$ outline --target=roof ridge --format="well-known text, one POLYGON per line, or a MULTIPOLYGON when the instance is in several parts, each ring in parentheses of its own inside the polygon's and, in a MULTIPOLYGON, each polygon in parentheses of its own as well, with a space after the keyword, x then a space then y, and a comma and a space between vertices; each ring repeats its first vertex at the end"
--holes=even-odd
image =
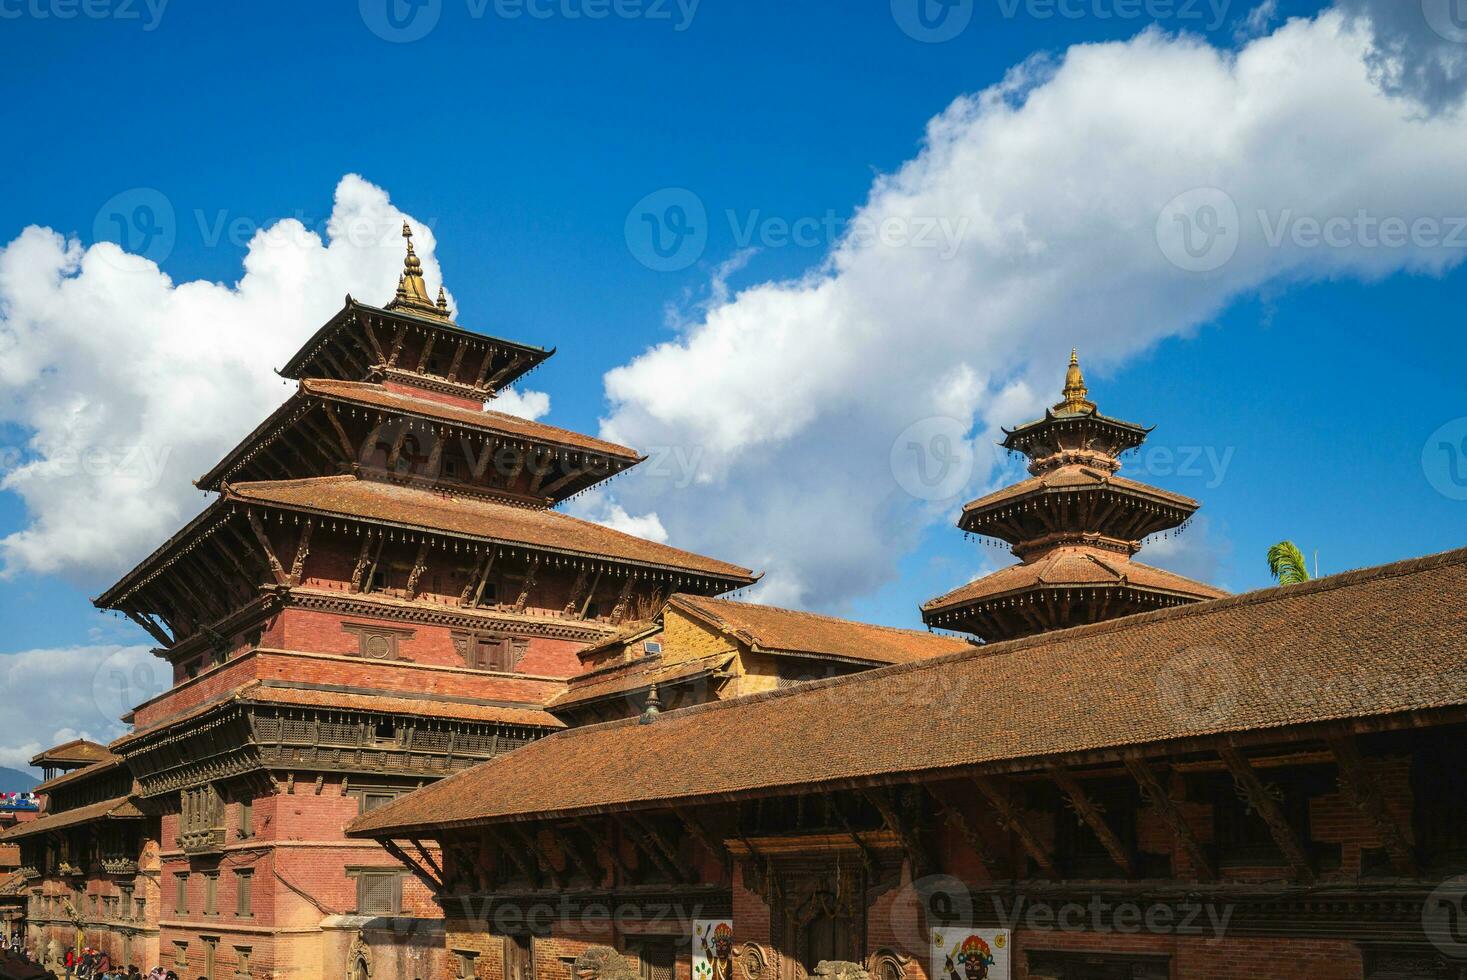
POLYGON ((669 600, 688 598, 698 602, 708 602, 769 611, 793 616, 810 618, 829 622, 895 633, 913 635, 933 635, 930 630, 886 625, 873 623, 805 610, 713 597, 706 597, 683 593, 675 593, 669 600))
MULTIPOLYGON (((867 671, 805 682, 790 688, 772 690, 662 712, 655 725, 713 711, 730 710, 748 704, 789 697, 798 697, 848 684, 878 683, 897 674, 931 669, 970 658, 997 656, 1063 639, 1103 634, 1156 621, 1206 615, 1244 605, 1261 604, 1318 592, 1326 592, 1380 579, 1421 573, 1444 565, 1467 564, 1467 547, 1428 556, 1354 570, 1295 585, 1269 587, 1248 592, 1035 635, 983 645, 925 659, 875 668, 867 671)), ((573 738, 580 733, 618 726, 628 727, 640 724, 640 718, 632 717, 559 731, 540 740, 573 738)))

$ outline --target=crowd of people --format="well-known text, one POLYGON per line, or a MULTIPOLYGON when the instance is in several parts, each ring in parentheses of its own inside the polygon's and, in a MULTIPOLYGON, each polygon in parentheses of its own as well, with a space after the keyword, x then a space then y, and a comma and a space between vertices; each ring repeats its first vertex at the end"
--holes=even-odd
POLYGON ((155 967, 145 975, 136 964, 123 965, 112 963, 107 952, 84 946, 80 951, 69 949, 50 970, 45 970, 34 950, 24 946, 20 937, 16 934, 9 942, 10 952, 28 964, 33 965, 42 971, 37 976, 65 980, 181 980, 176 973, 161 966, 155 967))

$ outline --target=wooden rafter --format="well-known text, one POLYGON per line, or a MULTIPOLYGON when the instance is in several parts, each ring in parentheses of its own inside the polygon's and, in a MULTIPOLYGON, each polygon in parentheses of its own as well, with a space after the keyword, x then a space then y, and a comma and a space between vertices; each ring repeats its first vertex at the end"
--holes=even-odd
POLYGON ((1413 846, 1405 827, 1390 811, 1377 781, 1365 762, 1353 735, 1346 733, 1329 738, 1328 743, 1337 763, 1340 776, 1340 786, 1348 802, 1367 817, 1377 832, 1396 873, 1405 877, 1416 877, 1418 867, 1413 846))
POLYGON ((565 878, 562 872, 556 868, 548 855, 539 842, 537 833, 533 830, 527 830, 516 825, 509 825, 507 829, 521 842, 544 873, 548 875, 557 889, 563 889, 565 885, 565 878))
POLYGON ((518 847, 507 846, 504 840, 496 830, 485 831, 501 857, 506 856, 517 866, 534 887, 538 887, 540 882, 540 872, 536 866, 525 860, 518 847))
POLYGON ((1211 880, 1216 876, 1213 866, 1192 829, 1148 763, 1139 756, 1127 756, 1125 764, 1145 798, 1172 832, 1176 841, 1188 855, 1201 880, 1211 880))
POLYGON ((681 875, 676 867, 656 845, 651 842, 635 822, 635 816, 616 821, 624 836, 631 840, 634 845, 651 859, 670 881, 681 881, 681 875))
POLYGON ((621 872, 621 881, 617 883, 623 885, 632 883, 636 877, 634 869, 629 866, 621 855, 617 841, 612 839, 610 832, 613 825, 609 818, 603 821, 603 829, 599 831, 594 828, 582 818, 574 818, 574 823, 580 828, 600 854, 606 856, 609 868, 621 872))
POLYGON ((1076 812, 1096 836, 1111 858, 1127 877, 1135 877, 1135 863, 1130 852, 1110 826, 1101 809, 1088 795, 1078 780, 1067 768, 1057 762, 1048 767, 1052 779, 1069 800, 1076 812))
POLYGON ((929 862, 916 828, 903 819, 895 805, 883 790, 874 789, 862 791, 862 795, 876 808, 888 830, 897 836, 910 863, 912 876, 916 878, 925 873, 929 862))
MULTIPOLYGON (((860 857, 868 878, 875 879, 878 875, 879 865, 875 854, 855 829, 840 805, 838 794, 831 793, 826 799, 828 809, 853 843, 860 857)), ((751 845, 750 854, 754 853, 751 845)))
POLYGON ((246 509, 246 516, 250 527, 268 563, 277 583, 283 585, 289 583, 285 570, 275 553, 258 514, 252 509, 246 509))
POLYGON ((575 865, 576 869, 587 878, 593 888, 599 885, 603 876, 597 874, 594 861, 588 860, 570 834, 564 833, 552 826, 548 826, 543 830, 550 835, 556 846, 566 857, 568 862, 575 865))
POLYGON ((356 452, 348 435, 333 406, 328 402, 322 402, 322 413, 330 425, 341 447, 345 459, 350 461, 356 458, 356 452))
POLYGON ((650 819, 640 814, 633 813, 628 815, 630 819, 637 829, 667 860, 672 868, 680 872, 675 876, 681 878, 686 875, 678 869, 682 860, 676 848, 663 834, 650 819))
POLYGON ((1027 854, 1034 860, 1042 875, 1052 879, 1059 877, 1049 852, 1033 833, 1026 815, 1010 802, 1006 793, 996 786, 990 777, 982 774, 975 774, 970 777, 972 782, 996 812, 1000 824, 1013 834, 1027 854))
POLYGON ((964 814, 962 806, 949 795, 947 791, 932 783, 923 783, 924 787, 941 809, 946 819, 960 834, 971 851, 976 855, 991 877, 997 877, 998 862, 995 856, 976 828, 972 825, 964 814))
POLYGON ((726 868, 731 864, 731 856, 723 843, 717 840, 696 815, 684 808, 674 808, 673 811, 691 836, 712 856, 726 868))
POLYGON ((373 534, 367 533, 362 535, 362 542, 353 570, 350 582, 350 591, 355 593, 362 592, 363 577, 371 561, 371 549, 373 534))
POLYGON ((408 326, 404 323, 400 323, 393 337, 387 363, 388 367, 395 367, 398 362, 408 326))
POLYGON ((1278 801, 1264 784, 1248 761, 1233 745, 1223 745, 1218 751, 1250 807, 1266 824, 1277 845, 1297 877, 1306 882, 1314 881, 1314 871, 1300 836, 1288 819, 1278 801))
POLYGON ((162 647, 167 648, 173 646, 176 641, 150 616, 139 611, 130 606, 125 606, 120 609, 128 618, 147 631, 162 647))

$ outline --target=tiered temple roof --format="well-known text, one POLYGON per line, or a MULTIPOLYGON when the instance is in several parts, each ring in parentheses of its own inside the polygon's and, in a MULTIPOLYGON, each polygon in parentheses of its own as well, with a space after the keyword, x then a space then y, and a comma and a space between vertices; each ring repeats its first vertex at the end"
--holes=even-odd
POLYGON ((1076 352, 1072 352, 1062 401, 1046 411, 1045 417, 1007 432, 1002 446, 1028 456, 1031 478, 966 504, 958 523, 965 532, 1005 540, 1021 561, 929 601, 921 609, 928 625, 972 633, 989 642, 1223 596, 1217 588, 1132 560, 1147 536, 1183 525, 1198 508, 1198 501, 1118 476, 1122 454, 1141 445, 1150 429, 1102 415, 1090 399, 1076 352))
MULTIPOLYGON (((589 436, 486 409, 484 402, 554 352, 465 330, 450 317, 444 293, 431 302, 406 225, 407 259, 396 297, 382 309, 351 300, 280 372, 301 382, 296 393, 197 482, 202 489, 220 493, 217 501, 96 600, 100 607, 120 610, 149 631, 165 649, 197 637, 228 632, 223 626, 284 590, 299 587, 312 529, 325 526, 362 546, 350 590, 367 591, 383 542, 421 548, 415 568, 432 554, 472 568, 458 604, 476 608, 482 588, 473 588, 505 548, 528 569, 561 567, 660 592, 721 593, 757 580, 748 569, 621 533, 550 509, 553 505, 643 461, 634 450, 589 436)), ((407 580, 406 599, 419 598, 420 567, 407 580)))

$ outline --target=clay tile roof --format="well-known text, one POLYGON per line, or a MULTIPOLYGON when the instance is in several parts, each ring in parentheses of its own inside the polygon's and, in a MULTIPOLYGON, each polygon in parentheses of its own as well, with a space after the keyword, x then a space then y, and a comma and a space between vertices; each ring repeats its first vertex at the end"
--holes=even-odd
POLYGON ((252 680, 236 687, 217 697, 180 714, 163 719, 149 728, 136 730, 112 742, 112 748, 118 751, 160 730, 174 728, 234 703, 257 703, 328 707, 343 710, 356 710, 520 725, 557 729, 564 727, 564 723, 537 705, 522 706, 454 701, 432 698, 369 694, 347 691, 275 686, 259 680, 252 680))
POLYGON ((922 606, 923 612, 932 612, 1037 588, 1124 586, 1190 597, 1219 598, 1228 593, 1212 586, 1132 560, 1114 552, 1081 546, 1057 548, 1030 562, 1006 567, 929 601, 922 606))
POLYGON ((553 698, 546 706, 551 710, 562 710, 596 701, 642 692, 655 683, 661 686, 671 686, 709 676, 725 669, 735 656, 730 653, 722 653, 664 665, 659 657, 645 657, 638 660, 591 672, 571 681, 569 689, 553 698))
POLYGON ((1467 708, 1467 549, 1428 558, 971 649, 965 652, 661 714, 650 726, 620 721, 561 732, 400 799, 351 823, 353 836, 388 836, 501 820, 520 820, 727 798, 740 793, 859 784, 912 774, 936 774, 984 764, 1033 765, 1048 758, 1256 730, 1467 708), (1217 696, 1198 705, 1188 686, 1204 670, 1217 696), (1308 678, 1310 697, 1300 697, 1293 677, 1308 678), (693 757, 718 760, 717 765, 688 765, 693 757))
POLYGON ((594 452, 627 460, 638 461, 643 457, 630 448, 568 430, 495 411, 467 408, 393 391, 374 383, 319 379, 304 379, 300 386, 306 393, 393 411, 427 416, 527 440, 594 452))
POLYGON ((110 754, 105 746, 85 739, 76 739, 48 749, 38 754, 30 760, 29 765, 35 768, 41 768, 47 766, 72 766, 85 765, 105 760, 110 754))
POLYGON ((125 796, 89 805, 44 815, 34 820, 19 824, 0 834, 0 842, 8 842, 97 820, 116 819, 141 819, 143 815, 132 802, 130 797, 125 796))
POLYGON ((757 577, 748 569, 636 537, 553 510, 532 509, 485 499, 461 496, 345 476, 232 484, 226 490, 226 499, 269 504, 474 537, 499 543, 534 547, 582 556, 630 562, 740 583, 750 583, 757 577))
POLYGON ((903 663, 968 649, 972 644, 968 640, 921 631, 874 625, 806 612, 734 601, 678 594, 669 601, 725 631, 736 634, 745 642, 765 652, 819 655, 880 664, 903 663))
POLYGON ((50 793, 58 788, 74 784, 116 769, 123 762, 122 758, 104 749, 106 758, 78 769, 67 772, 45 781, 32 788, 33 793, 50 793))
POLYGON ((1084 490, 1111 487, 1163 504, 1186 510, 1195 510, 1201 505, 1194 499, 1116 475, 1104 473, 1091 467, 1080 464, 1072 464, 1057 468, 1003 488, 965 504, 963 510, 964 514, 988 510, 1015 499, 1045 493, 1084 490))

